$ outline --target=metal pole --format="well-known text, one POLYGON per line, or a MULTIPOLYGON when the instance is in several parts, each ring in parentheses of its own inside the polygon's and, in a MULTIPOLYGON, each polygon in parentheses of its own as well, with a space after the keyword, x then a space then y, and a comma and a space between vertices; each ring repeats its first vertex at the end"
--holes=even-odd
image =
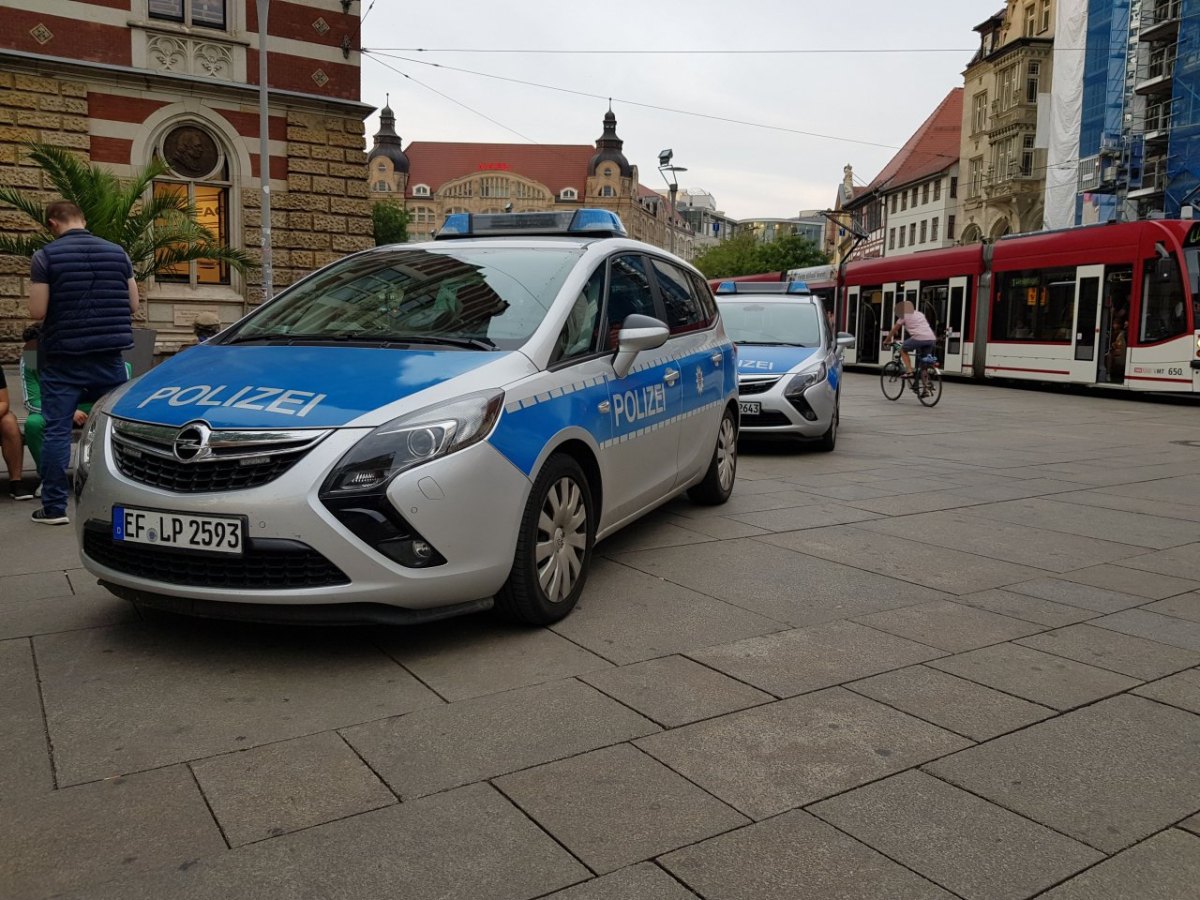
POLYGON ((260 174, 261 192, 261 238, 263 297, 264 302, 273 297, 273 279, 271 239, 270 172, 267 45, 269 0, 257 0, 259 69, 260 174))
POLYGON ((669 185, 670 209, 670 219, 668 223, 669 237, 669 250, 673 255, 675 252, 675 233, 676 203, 677 183, 673 181, 669 185))

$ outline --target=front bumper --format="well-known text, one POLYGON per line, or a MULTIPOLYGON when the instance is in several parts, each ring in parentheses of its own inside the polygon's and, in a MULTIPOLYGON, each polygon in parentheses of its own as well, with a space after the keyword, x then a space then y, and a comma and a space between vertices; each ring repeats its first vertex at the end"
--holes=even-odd
POLYGON ((761 411, 758 415, 742 413, 740 419, 740 433, 748 437, 777 437, 810 440, 820 439, 828 430, 837 406, 836 392, 826 380, 810 386, 797 398, 790 399, 784 395, 784 390, 791 377, 786 375, 764 392, 740 394, 739 401, 743 403, 761 403, 761 411))
POLYGON ((368 432, 361 429, 338 429, 280 476, 260 487, 204 493, 175 493, 126 478, 115 466, 108 420, 93 449, 90 471, 77 503, 75 518, 84 566, 114 593, 145 604, 193 614, 275 621, 283 618, 331 621, 404 621, 430 617, 420 612, 447 609, 442 613, 482 608, 504 582, 511 568, 519 523, 531 486, 529 481, 486 441, 404 472, 390 483, 386 497, 399 515, 446 560, 428 568, 409 568, 393 561, 354 536, 317 497, 319 487, 344 453, 368 432), (111 540, 113 506, 137 507, 188 514, 246 517, 246 548, 240 557, 111 540), (309 613, 282 610, 289 605, 309 607, 309 613), (373 613, 365 605, 395 608, 373 613), (267 615, 271 606, 281 607, 279 615, 267 615), (235 614, 233 604, 245 605, 235 614))

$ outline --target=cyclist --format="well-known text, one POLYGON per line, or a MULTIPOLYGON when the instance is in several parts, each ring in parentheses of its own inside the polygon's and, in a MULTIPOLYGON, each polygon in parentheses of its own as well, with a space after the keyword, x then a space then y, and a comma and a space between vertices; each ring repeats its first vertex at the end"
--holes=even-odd
POLYGON ((901 355, 906 371, 905 377, 912 377, 913 367, 909 353, 916 352, 918 359, 933 351, 936 341, 936 335, 926 317, 920 312, 916 311, 912 301, 902 301, 899 305, 899 318, 889 333, 887 340, 888 345, 893 342, 902 328, 907 331, 908 336, 902 344, 901 355))

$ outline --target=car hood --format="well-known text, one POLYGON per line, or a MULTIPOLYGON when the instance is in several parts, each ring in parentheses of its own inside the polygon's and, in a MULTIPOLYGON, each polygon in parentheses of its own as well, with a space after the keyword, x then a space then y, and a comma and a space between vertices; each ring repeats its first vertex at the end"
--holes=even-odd
MULTIPOLYGON (((447 350, 402 350, 386 348, 307 346, 238 346, 199 344, 166 361, 133 383, 114 405, 113 416, 164 425, 181 425, 200 419, 215 428, 305 428, 342 426, 365 417, 373 421, 381 410, 425 390, 514 355, 506 353, 447 350)), ((501 386, 495 380, 480 378, 480 389, 501 386)))
POLYGON ((757 375, 784 374, 808 361, 820 352, 820 348, 793 346, 766 346, 737 344, 738 375, 757 375))

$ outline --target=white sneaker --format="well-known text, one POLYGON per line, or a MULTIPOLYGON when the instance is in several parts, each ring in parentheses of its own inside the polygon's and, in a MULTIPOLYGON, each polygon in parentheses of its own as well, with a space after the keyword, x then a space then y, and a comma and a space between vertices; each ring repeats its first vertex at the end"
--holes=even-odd
POLYGON ((70 520, 66 513, 55 515, 48 514, 44 509, 39 508, 33 511, 31 517, 31 521, 41 524, 54 525, 63 525, 68 524, 70 520))

